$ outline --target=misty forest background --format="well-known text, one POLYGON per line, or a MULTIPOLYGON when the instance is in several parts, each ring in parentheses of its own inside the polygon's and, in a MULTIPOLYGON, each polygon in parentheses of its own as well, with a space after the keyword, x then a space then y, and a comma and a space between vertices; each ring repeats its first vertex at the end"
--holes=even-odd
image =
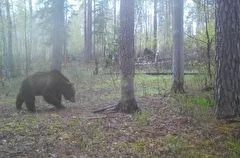
MULTIPOLYGON (((54 26, 53 21, 53 8, 52 1, 10 1, 5 3, 1 3, 1 62, 1 68, 5 70, 7 63, 6 57, 9 51, 8 45, 10 33, 12 44, 12 57, 9 57, 9 69, 12 77, 28 74, 31 70, 48 69, 51 62, 52 54, 53 34, 52 30, 54 26)), ((62 59, 62 64, 65 65, 73 58, 79 61, 84 59, 89 55, 93 59, 98 60, 100 71, 111 63, 108 59, 113 59, 118 51, 119 47, 119 17, 120 1, 97 0, 92 2, 92 6, 89 10, 85 1, 74 1, 64 2, 64 25, 61 33, 64 37, 62 59), (84 42, 89 39, 88 35, 92 39, 92 47, 90 53, 87 46, 90 42, 84 42), (90 34, 88 25, 92 27, 90 34)), ((171 1, 150 1, 138 0, 135 5, 135 21, 134 25, 136 61, 138 62, 145 61, 147 65, 154 68, 154 64, 159 64, 157 67, 163 72, 171 72, 172 50, 172 17, 173 5, 171 1), (142 59, 148 55, 147 52, 143 53, 145 48, 150 49, 149 56, 150 59, 142 59), (152 62, 152 64, 147 64, 147 62, 152 62)), ((213 73, 214 45, 215 29, 214 31, 215 19, 214 10, 215 4, 211 1, 202 2, 200 1, 186 1, 184 7, 184 43, 185 65, 185 70, 189 72, 196 72, 206 74, 206 78, 212 79, 213 73)), ((153 69, 148 71, 151 72, 157 71, 153 69)))
POLYGON ((15 156, 26 157, 121 157, 235 157, 240 157, 239 102, 239 65, 240 61, 239 52, 239 18, 240 6, 239 1, 193 0, 50 0, 1 0, 0 5, 0 113, 0 157, 11 157, 15 156), (15 105, 15 98, 22 80, 29 75, 39 71, 48 71, 52 69, 58 69, 73 82, 76 90, 76 103, 70 103, 64 100, 63 103, 67 108, 60 111, 45 103, 39 96, 36 100, 37 115, 27 112, 26 107, 21 113, 17 113, 15 105), (120 113, 113 112, 114 106, 120 113))

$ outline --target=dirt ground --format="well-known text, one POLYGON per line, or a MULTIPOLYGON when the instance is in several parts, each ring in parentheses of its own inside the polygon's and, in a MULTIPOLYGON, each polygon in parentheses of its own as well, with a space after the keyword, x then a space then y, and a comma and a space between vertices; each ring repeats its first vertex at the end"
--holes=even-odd
MULTIPOLYGON (((221 143, 231 135, 234 136, 234 131, 239 137, 239 128, 235 129, 235 125, 230 127, 221 125, 223 129, 219 128, 214 124, 209 123, 203 125, 197 120, 181 112, 181 108, 169 105, 167 97, 157 96, 142 97, 138 98, 138 104, 143 109, 142 113, 131 115, 107 112, 100 114, 93 114, 93 105, 85 105, 80 102, 75 104, 66 104, 66 109, 58 110, 53 107, 44 105, 37 105, 37 114, 32 114, 24 111, 20 114, 16 113, 15 105, 1 105, 0 108, 1 113, 0 118, 0 157, 67 157, 71 158, 80 157, 226 157, 230 156, 229 151, 221 143)), ((45 104, 40 101, 39 103, 45 104)))
POLYGON ((119 99, 118 88, 116 94, 106 80, 102 79, 101 83, 106 85, 107 89, 91 81, 82 80, 77 84, 76 103, 69 103, 64 101, 65 109, 58 110, 45 102, 41 98, 37 98, 36 103, 37 113, 33 114, 26 111, 25 104, 22 113, 17 113, 16 108, 14 104, 15 100, 14 95, 7 97, 2 95, 0 99, 0 157, 4 158, 11 157, 26 157, 33 158, 41 157, 64 158, 107 157, 209 157, 240 157, 240 126, 238 122, 234 123, 214 120, 209 110, 201 115, 200 110, 196 108, 192 109, 187 109, 179 101, 168 95, 137 95, 136 99, 142 111, 132 115, 117 113, 113 113, 109 111, 102 113, 91 113, 95 110, 106 106, 118 104, 119 99))

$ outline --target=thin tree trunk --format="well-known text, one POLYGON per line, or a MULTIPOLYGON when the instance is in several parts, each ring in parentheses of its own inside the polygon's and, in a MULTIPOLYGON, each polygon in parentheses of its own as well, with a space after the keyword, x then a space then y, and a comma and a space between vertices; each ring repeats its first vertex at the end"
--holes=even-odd
POLYGON ((154 35, 153 39, 154 37, 154 41, 153 50, 155 54, 157 51, 157 6, 158 2, 157 4, 158 0, 154 0, 154 30, 153 37, 154 35))
MULTIPOLYGON (((212 79, 211 64, 211 53, 210 55, 211 51, 210 53, 211 49, 211 44, 212 42, 209 35, 208 26, 209 18, 207 14, 208 11, 207 11, 206 7, 208 7, 208 0, 204 0, 204 9, 205 25, 205 31, 207 39, 207 53, 206 51, 207 59, 206 61, 207 65, 206 63, 207 67, 207 73, 210 80, 210 87, 212 84, 212 79)), ((206 84, 205 86, 207 86, 206 84)))
MULTIPOLYGON (((64 35, 65 33, 64 38, 63 44, 64 42, 63 49, 63 55, 64 63, 66 66, 67 63, 68 51, 67 47, 68 47, 67 37, 66 34, 67 29, 66 31, 66 27, 68 24, 68 19, 67 18, 68 12, 67 8, 65 11, 64 20, 64 35)), ((65 7, 67 7, 66 5, 65 7)))
POLYGON ((117 106, 117 110, 121 112, 128 113, 132 113, 138 110, 137 101, 136 103, 134 92, 134 75, 135 71, 134 60, 134 0, 128 1, 130 0, 121 0, 120 3, 120 63, 121 85, 121 100, 119 104, 117 106))
POLYGON ((168 13, 168 0, 166 0, 165 3, 165 18, 166 16, 165 23, 164 31, 165 29, 164 34, 164 44, 167 49, 168 47, 168 30, 169 32, 168 26, 169 28, 168 22, 169 18, 168 13))
POLYGON ((173 19, 173 65, 173 80, 172 91, 176 93, 179 92, 184 92, 184 87, 183 89, 184 83, 184 67, 183 40, 183 0, 174 0, 173 19))
POLYGON ((117 34, 116 30, 117 26, 117 19, 116 6, 116 0, 114 0, 113 3, 113 7, 114 15, 113 13, 114 17, 114 28, 113 26, 114 30, 114 51, 118 51, 115 49, 117 49, 116 46, 117 48, 116 44, 117 38, 115 37, 117 37, 116 33, 117 34))
POLYGON ((10 73, 11 74, 7 73, 7 75, 8 79, 10 76, 14 76, 15 75, 14 72, 14 64, 13 60, 12 47, 12 21, 10 11, 10 5, 8 0, 4 1, 6 2, 7 19, 8 23, 7 26, 8 24, 8 36, 7 51, 7 64, 8 62, 7 66, 8 70, 10 73))
POLYGON ((87 9, 87 27, 86 34, 87 32, 86 41, 86 46, 85 57, 85 61, 89 61, 92 57, 92 0, 88 0, 87 9))
POLYGON ((25 9, 24 7, 24 33, 25 47, 25 60, 26 64, 25 67, 26 65, 25 70, 25 74, 27 77, 29 70, 29 58, 28 49, 28 45, 27 30, 27 7, 26 0, 24 2, 25 9))
POLYGON ((85 56, 85 52, 87 51, 87 0, 84 0, 84 54, 85 56))
MULTIPOLYGON (((3 60, 2 58, 3 62, 3 70, 6 71, 7 66, 8 68, 7 55, 7 47, 6 36, 5 27, 2 10, 3 6, 2 7, 2 2, 0 2, 0 14, 1 26, 0 24, 1 28, 2 41, 3 47, 3 60)), ((4 76, 6 76, 6 72, 5 71, 4 76)))
MULTIPOLYGON (((95 46, 96 42, 95 44, 96 40, 95 42, 96 38, 96 34, 95 30, 96 32, 95 27, 95 23, 94 21, 93 31, 94 35, 93 33, 93 53, 94 57, 95 67, 94 74, 97 75, 98 75, 99 68, 98 67, 98 59, 96 55, 96 44, 95 46)), ((94 0, 94 10, 93 14, 94 12, 93 17, 94 15, 93 19, 95 20, 95 15, 96 11, 95 13, 96 9, 96 0, 94 0)))
POLYGON ((32 49, 33 31, 32 29, 33 17, 32 1, 32 0, 27 1, 29 2, 29 35, 28 50, 28 61, 29 69, 31 69, 32 53, 32 49))
MULTIPOLYGON (((16 22, 16 17, 13 7, 13 0, 11 0, 12 8, 11 6, 12 12, 12 14, 13 18, 12 16, 13 26, 13 33, 15 34, 12 36, 16 38, 12 40, 14 41, 14 42, 13 46, 15 46, 12 48, 15 48, 14 51, 16 55, 15 55, 17 59, 20 59, 20 55, 19 40, 17 31, 16 22)), ((16 73, 17 75, 21 74, 22 68, 22 64, 21 62, 17 62, 16 64, 17 70, 16 68, 16 73)))

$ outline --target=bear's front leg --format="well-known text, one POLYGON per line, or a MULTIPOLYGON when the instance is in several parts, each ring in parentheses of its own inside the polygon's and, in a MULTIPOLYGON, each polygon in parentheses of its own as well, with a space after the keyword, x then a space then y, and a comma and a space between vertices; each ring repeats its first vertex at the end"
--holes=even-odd
POLYGON ((47 102, 53 105, 58 108, 64 108, 64 107, 61 103, 61 98, 60 101, 58 97, 54 95, 47 94, 43 96, 46 102, 47 102))
POLYGON ((26 99, 25 103, 28 110, 28 111, 36 113, 34 112, 36 112, 35 103, 35 99, 29 100, 31 99, 27 100, 26 99))

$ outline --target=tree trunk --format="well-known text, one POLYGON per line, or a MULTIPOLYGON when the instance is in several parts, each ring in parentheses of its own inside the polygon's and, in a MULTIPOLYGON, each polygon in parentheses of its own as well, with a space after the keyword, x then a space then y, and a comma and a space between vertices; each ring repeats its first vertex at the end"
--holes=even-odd
POLYGON ((87 0, 84 0, 84 55, 85 57, 85 53, 87 48, 87 0))
POLYGON ((12 47, 12 21, 10 11, 10 5, 8 0, 5 1, 6 3, 7 19, 8 23, 7 21, 8 29, 8 34, 7 49, 7 72, 9 71, 10 73, 11 74, 7 73, 7 77, 9 80, 9 77, 14 75, 14 64, 13 60, 12 47))
POLYGON ((154 35, 153 39, 154 37, 154 42, 153 49, 154 53, 157 53, 157 8, 158 2, 157 4, 158 0, 154 0, 154 32, 153 37, 154 35))
POLYGON ((184 67, 183 40, 183 0, 174 0, 173 17, 173 64, 172 62, 173 70, 173 80, 172 91, 176 93, 177 92, 184 92, 184 87, 183 89, 184 83, 184 67))
POLYGON ((240 46, 239 48, 240 42, 240 22, 239 18, 240 12, 240 1, 224 0, 217 0, 216 19, 216 79, 215 98, 216 102, 215 113, 217 118, 220 119, 231 118, 235 117, 239 115, 240 109, 240 77, 240 46))
POLYGON ((87 32, 86 41, 86 49, 84 53, 85 59, 85 61, 89 61, 92 57, 92 0, 88 0, 87 9, 87 23, 86 34, 87 32))
MULTIPOLYGON (((206 42, 207 50, 206 54, 207 60, 206 58, 207 73, 210 81, 210 85, 209 86, 213 85, 212 84, 212 79, 211 64, 211 48, 212 40, 210 39, 208 25, 209 20, 209 16, 208 15, 209 11, 207 11, 206 7, 208 7, 208 0, 205 0, 204 3, 204 10, 205 26, 205 31, 207 39, 207 44, 206 42)), ((209 85, 205 85, 206 87, 209 85)))
POLYGON ((52 59, 52 63, 51 68, 53 71, 53 69, 61 71, 61 67, 63 50, 65 34, 64 29, 64 4, 65 0, 56 0, 58 1, 53 1, 53 38, 53 46, 52 59))
MULTIPOLYGON (((94 75, 98 75, 99 69, 98 64, 99 66, 98 61, 98 59, 96 53, 96 35, 95 30, 96 32, 95 28, 95 24, 94 22, 93 30, 94 34, 93 35, 93 54, 94 58, 95 68, 93 73, 94 75)), ((94 15, 93 19, 95 20, 96 6, 96 0, 94 0, 94 10, 93 14, 94 12, 93 17, 94 15)))
MULTIPOLYGON (((68 14, 68 9, 65 9, 64 22, 64 31, 65 35, 63 41, 64 44, 63 49, 63 54, 64 64, 67 64, 68 52, 68 42, 66 34, 67 34, 66 26, 68 26, 68 16, 67 18, 68 14)), ((64 6, 67 7, 67 6, 68 5, 64 6)))
MULTIPOLYGON (((13 47, 13 51, 15 54, 15 56, 17 60, 20 59, 20 54, 19 41, 17 29, 16 24, 16 16, 14 11, 14 7, 13 4, 14 4, 13 0, 11 0, 12 8, 11 6, 12 13, 13 33, 13 37, 16 37, 12 40, 14 41, 13 47)), ((21 71, 22 63, 21 62, 17 62, 14 66, 16 67, 15 69, 16 75, 21 75, 22 72, 21 71)))
POLYGON ((33 13, 32 4, 32 0, 27 1, 29 2, 29 35, 28 50, 28 59, 29 69, 31 69, 32 53, 32 48, 33 32, 32 28, 33 20, 33 13))
POLYGON ((25 60, 26 64, 25 67, 26 65, 25 70, 25 75, 28 76, 29 68, 29 60, 28 45, 27 30, 27 8, 26 4, 27 6, 26 0, 24 2, 24 8, 25 6, 24 11, 24 33, 25 47, 25 60))
POLYGON ((117 43, 116 45, 117 39, 117 30, 116 32, 117 26, 117 19, 116 6, 117 8, 116 4, 116 0, 114 0, 113 3, 113 10, 114 14, 113 12, 114 20, 113 19, 114 24, 114 28, 113 26, 114 31, 113 29, 114 33, 114 51, 118 51, 117 48, 117 43))
POLYGON ((121 100, 119 104, 117 106, 117 110, 121 112, 128 113, 132 113, 138 110, 137 101, 136 103, 134 92, 134 74, 135 70, 134 61, 134 0, 121 0, 120 3, 120 63, 121 85, 121 100))
MULTIPOLYGON (((3 51, 2 49, 3 53, 3 60, 2 58, 3 62, 3 67, 4 68, 2 68, 5 72, 8 65, 7 62, 8 64, 7 59, 7 47, 5 28, 2 9, 3 5, 2 7, 2 2, 0 2, 0 14, 1 26, 0 24, 1 28, 1 32, 2 38, 1 36, 3 47, 3 51)), ((6 76, 6 73, 2 74, 5 76, 6 76)))

